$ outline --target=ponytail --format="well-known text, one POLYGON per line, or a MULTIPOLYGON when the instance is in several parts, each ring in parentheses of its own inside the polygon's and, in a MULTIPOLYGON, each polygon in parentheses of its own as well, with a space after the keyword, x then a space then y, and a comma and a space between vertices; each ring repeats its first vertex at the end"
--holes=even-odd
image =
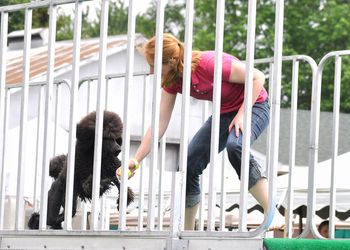
MULTIPOLYGON (((170 66, 170 70, 168 74, 162 77, 162 84, 161 82, 162 87, 166 87, 170 86, 174 84, 182 77, 184 65, 184 44, 171 34, 165 33, 163 36, 163 47, 162 64, 167 64, 170 66)), ((148 62, 154 61, 155 53, 155 43, 156 37, 152 37, 144 46, 144 51, 146 58, 148 62)), ((191 70, 194 71, 198 65, 200 60, 200 51, 193 51, 192 56, 191 70)))

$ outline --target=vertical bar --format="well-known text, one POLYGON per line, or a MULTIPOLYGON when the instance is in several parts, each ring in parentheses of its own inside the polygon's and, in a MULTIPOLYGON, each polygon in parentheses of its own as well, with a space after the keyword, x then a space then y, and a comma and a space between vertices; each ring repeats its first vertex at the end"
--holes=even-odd
MULTIPOLYGON (((158 156, 158 150, 159 128, 159 114, 160 92, 161 78, 162 60, 163 40, 164 18, 165 0, 159 0, 157 4, 156 36, 155 61, 155 69, 153 89, 152 121, 151 156, 151 162, 149 172, 148 206, 147 229, 150 230, 154 230, 154 217, 155 189, 154 185, 155 183, 153 179, 156 166, 157 166, 158 156)), ((123 171, 124 173, 127 171, 123 171)))
POLYGON ((42 150, 43 138, 42 139, 43 133, 42 134, 43 128, 43 106, 44 102, 43 97, 43 87, 41 86, 39 87, 38 96, 38 110, 37 131, 37 142, 36 149, 35 170, 35 174, 34 191, 34 195, 33 202, 34 206, 33 210, 38 212, 39 208, 39 191, 40 189, 39 180, 38 176, 42 176, 40 169, 40 167, 42 163, 40 159, 42 154, 42 150))
POLYGON ((24 185, 24 177, 26 165, 26 152, 27 132, 27 128, 28 100, 29 92, 30 70, 30 55, 31 41, 32 19, 32 9, 27 8, 25 11, 25 28, 24 41, 23 64, 23 81, 21 103, 21 110, 20 133, 19 147, 18 166, 17 182, 16 203, 16 216, 15 229, 19 230, 24 228, 24 201, 23 197, 24 185))
POLYGON ((164 180, 163 182, 164 176, 165 163, 166 149, 166 134, 164 134, 160 143, 160 162, 159 173, 159 177, 158 184, 159 182, 158 189, 158 230, 163 230, 163 213, 164 191, 164 186, 163 188, 164 180))
POLYGON ((76 127, 77 108, 78 98, 79 77, 80 71, 80 49, 81 41, 82 19, 82 3, 78 0, 77 0, 75 4, 74 32, 73 49, 72 81, 71 85, 70 108, 70 117, 68 146, 67 167, 66 189, 65 198, 65 218, 64 229, 68 230, 72 230, 72 218, 73 196, 75 161, 76 127))
POLYGON ((180 178, 182 178, 181 187, 174 190, 174 192, 180 192, 180 194, 173 195, 173 199, 180 197, 180 210, 176 210, 174 209, 171 215, 173 220, 171 231, 172 235, 176 235, 178 231, 184 230, 184 215, 185 207, 186 185, 187 163, 187 154, 189 115, 190 93, 191 70, 192 56, 193 25, 194 11, 194 0, 190 0, 186 2, 185 36, 184 45, 184 58, 183 81, 182 101, 181 110, 181 128, 180 153, 179 166, 180 178))
POLYGON ((60 83, 58 83, 56 84, 55 99, 55 116, 54 131, 53 152, 53 156, 57 155, 56 154, 57 139, 58 129, 59 122, 60 110, 59 102, 60 94, 60 83))
MULTIPOLYGON (((191 68, 192 58, 193 25, 194 7, 194 0, 189 0, 186 4, 185 44, 184 64, 183 79, 183 85, 181 111, 181 124, 180 157, 179 167, 182 180, 181 193, 180 198, 181 196, 180 210, 173 210, 172 215, 173 226, 171 229, 172 234, 175 235, 178 231, 183 230, 184 222, 184 214, 185 208, 186 184, 187 162, 187 151, 188 135, 189 117, 190 95, 191 68)), ((177 198, 174 194, 173 199, 177 198)))
POLYGON ((3 229, 4 225, 4 217, 5 197, 5 172, 6 168, 5 163, 6 160, 5 147, 7 139, 7 135, 9 116, 10 96, 10 90, 8 89, 5 95, 5 99, 4 106, 5 104, 4 111, 4 115, 2 131, 0 131, 3 135, 2 140, 2 142, 4 146, 4 150, 1 154, 2 158, 2 161, 0 162, 2 167, 2 171, 0 176, 1 180, 0 185, 0 199, 1 197, 0 204, 0 230, 3 229))
POLYGON ((213 100, 213 109, 211 137, 210 164, 209 173, 209 177, 208 218, 207 227, 208 231, 215 231, 215 202, 216 198, 215 183, 214 184, 215 176, 215 171, 216 163, 219 162, 219 156, 218 152, 219 142, 220 115, 221 99, 222 71, 223 44, 224 28, 225 6, 225 0, 217 1, 216 22, 215 57, 214 81, 213 100))
MULTIPOLYGON (((5 136, 6 130, 4 129, 5 125, 2 121, 6 122, 5 121, 5 104, 6 82, 6 60, 7 44, 8 22, 8 12, 1 12, 1 17, 0 40, 0 133, 2 133, 2 138, 6 137, 5 136)), ((3 138, 0 142, 0 178, 1 182, 0 187, 0 229, 3 229, 4 204, 5 198, 4 192, 5 186, 4 187, 5 171, 4 159, 5 151, 5 143, 3 138)))
POLYGON ((107 226, 107 219, 109 219, 109 213, 108 208, 109 204, 106 195, 103 195, 100 199, 100 206, 101 210, 100 215, 100 223, 99 228, 102 230, 106 230, 109 225, 109 222, 107 226))
POLYGON ((82 220, 80 229, 82 230, 86 230, 87 228, 87 224, 88 216, 87 218, 88 208, 86 202, 82 202, 81 204, 82 216, 82 220))
POLYGON ((90 107, 91 101, 90 102, 91 98, 91 82, 90 78, 87 82, 87 99, 86 114, 88 114, 89 113, 91 109, 90 107))
POLYGON ((246 61, 245 87, 244 98, 244 122, 243 120, 244 128, 242 150, 241 174, 240 195, 240 206, 239 213, 240 217, 239 224, 239 231, 243 232, 247 230, 247 209, 248 189, 249 167, 250 141, 251 122, 252 104, 251 99, 252 101, 253 73, 254 56, 255 42, 256 13, 256 0, 249 0, 248 5, 248 19, 247 38, 246 61))
POLYGON ((107 78, 106 80, 106 84, 105 99, 105 110, 108 110, 109 104, 108 106, 109 100, 109 94, 108 96, 109 90, 109 85, 110 81, 109 80, 111 79, 107 78))
POLYGON ((48 63, 47 80, 45 105, 46 107, 45 114, 44 137, 43 150, 42 173, 41 191, 40 212, 40 222, 39 229, 46 230, 47 214, 47 207, 48 191, 46 187, 47 182, 49 177, 48 172, 49 168, 49 164, 52 150, 51 148, 52 142, 52 129, 51 125, 52 109, 52 100, 54 81, 54 63, 55 51, 56 29, 57 10, 57 6, 51 4, 49 10, 49 32, 48 55, 48 63))
MULTIPOLYGON (((138 223, 138 230, 141 231, 143 230, 143 223, 144 217, 143 219, 144 198, 144 190, 143 186, 145 178, 144 176, 145 174, 145 166, 148 164, 145 162, 148 162, 149 158, 146 158, 141 164, 140 170, 139 199, 138 223)), ((141 134, 143 135, 145 134, 147 129, 146 124, 148 123, 147 120, 148 117, 146 116, 148 108, 147 106, 148 100, 148 88, 149 78, 145 74, 144 78, 143 99, 143 103, 142 124, 142 130, 141 134)))
POLYGON ((92 207, 91 228, 96 231, 98 227, 98 204, 100 185, 101 164, 102 146, 102 140, 103 118, 104 101, 103 94, 105 93, 106 81, 106 65, 107 43, 108 24, 108 20, 109 0, 102 0, 101 13, 100 35, 99 54, 99 60, 97 100, 96 120, 95 137, 93 168, 93 178, 92 201, 92 207))
POLYGON ((119 205, 119 226, 120 230, 124 230, 126 225, 126 218, 127 192, 128 170, 129 165, 130 149, 130 114, 129 110, 130 102, 130 86, 133 81, 134 62, 135 46, 135 33, 136 19, 135 2, 134 0, 130 0, 128 10, 128 34, 127 57, 127 61, 125 82, 124 95, 124 110, 123 114, 124 118, 123 133, 122 159, 122 167, 123 169, 122 174, 119 205))
POLYGON ((297 117, 298 91, 298 83, 299 65, 299 61, 293 58, 292 77, 292 86, 291 109, 290 130, 290 134, 289 157, 289 168, 288 191, 288 215, 287 224, 288 238, 292 238, 293 228, 293 222, 292 224, 293 216, 293 196, 294 192, 293 187, 294 187, 293 183, 293 170, 295 166, 296 137, 297 117))
POLYGON ((274 197, 276 197, 276 192, 275 183, 274 179, 277 174, 278 157, 279 147, 279 133, 280 111, 281 82, 282 62, 283 36, 284 5, 284 0, 279 0, 281 1, 276 1, 275 32, 274 58, 273 85, 273 90, 271 114, 271 121, 270 125, 271 129, 271 140, 269 156, 270 164, 270 170, 268 174, 269 182, 269 201, 267 215, 265 218, 264 225, 266 229, 271 223, 274 215, 275 209, 275 204, 274 197))
POLYGON ((341 67, 342 61, 340 56, 336 54, 335 61, 334 87, 333 111, 332 142, 332 160, 331 183, 330 204, 329 219, 330 217, 329 226, 329 238, 334 240, 335 236, 335 222, 336 196, 336 185, 335 181, 338 152, 339 134, 339 121, 340 101, 341 79, 341 67))
POLYGON ((320 112, 321 92, 322 78, 322 74, 323 66, 322 59, 318 67, 315 62, 312 66, 313 76, 312 80, 313 80, 312 90, 310 124, 309 152, 309 160, 308 183, 308 187, 307 214, 306 218, 307 218, 305 227, 303 231, 299 236, 300 238, 308 236, 310 231, 314 233, 315 229, 311 224, 313 220, 315 213, 316 193, 314 175, 315 177, 315 169, 317 165, 318 161, 318 148, 319 134, 320 112))
MULTIPOLYGON (((204 176, 204 172, 200 177, 200 187, 202 191, 201 194, 201 201, 199 208, 198 225, 198 229, 199 231, 203 231, 204 229, 204 208, 205 194, 206 190, 204 190, 204 181, 205 183, 204 176)), ((204 122, 208 119, 209 115, 209 103, 208 101, 204 101, 203 103, 202 116, 202 122, 204 125, 204 122)))
POLYGON ((221 186, 220 209, 220 230, 223 231, 224 231, 225 227, 225 223, 226 223, 225 219, 225 215, 226 197, 226 188, 225 181, 226 173, 225 169, 226 157, 226 151, 224 151, 222 152, 221 163, 222 163, 221 170, 221 186))
MULTIPOLYGON (((267 138, 268 138, 266 142, 266 153, 265 151, 266 157, 266 168, 267 176, 269 173, 269 169, 272 164, 271 163, 270 159, 271 151, 270 152, 271 139, 272 139, 270 135, 272 134, 272 126, 269 126, 267 130, 267 138)), ((273 81, 274 63, 272 62, 270 62, 269 67, 269 96, 273 96, 273 87, 271 86, 274 86, 273 81)), ((272 116, 272 111, 270 108, 270 112, 269 114, 271 118, 272 116)), ((269 103, 271 107, 271 99, 269 99, 269 103)))

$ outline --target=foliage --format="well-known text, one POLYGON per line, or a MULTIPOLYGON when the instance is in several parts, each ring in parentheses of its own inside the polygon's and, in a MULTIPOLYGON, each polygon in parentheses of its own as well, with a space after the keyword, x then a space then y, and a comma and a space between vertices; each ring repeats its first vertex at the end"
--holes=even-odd
MULTIPOLYGON (((11 12, 9 15, 9 24, 10 24, 8 29, 10 33, 11 32, 17 30, 23 30, 24 28, 25 12, 23 11, 19 11, 17 12, 11 12)), ((47 8, 38 8, 34 10, 33 9, 32 26, 34 28, 39 28, 44 26, 44 27, 48 25, 48 21, 47 8)), ((31 1, 29 0, 3 0, 0 2, 0 6, 4 6, 18 4, 27 3, 31 1)))
MULTIPOLYGON (((185 4, 180 0, 175 0, 165 6, 164 19, 164 32, 171 33, 178 36, 182 41, 184 37, 184 30, 185 32, 184 26, 185 20, 184 16, 185 12, 185 4)), ((156 32, 157 6, 157 1, 153 0, 150 6, 144 14, 137 16, 136 31, 140 33, 149 38, 153 36, 156 32)))
MULTIPOLYGON (((302 54, 310 56, 318 63, 329 51, 349 49, 350 45, 350 6, 347 1, 337 0, 321 0, 317 1, 301 0, 285 0, 284 33, 283 55, 291 55, 302 54)), ((244 60, 245 54, 247 11, 248 1, 235 0, 226 2, 225 8, 224 51, 232 54, 244 60)), ((274 48, 275 1, 267 0, 260 0, 257 5, 256 28, 256 43, 255 58, 272 57, 274 48)), ((215 36, 216 0, 196 0, 195 5, 196 18, 194 25, 194 47, 202 50, 215 48, 215 36)), ((310 109, 312 91, 311 86, 312 75, 310 67, 301 63, 299 73, 299 85, 298 98, 299 108, 310 109)), ((333 97, 334 63, 328 63, 325 68, 323 74, 321 108, 325 111, 331 111, 333 107, 333 97)), ((350 112, 350 77, 349 58, 344 56, 342 71, 341 112, 350 112)), ((291 63, 283 63, 283 68, 281 102, 283 107, 290 107, 291 79, 291 63)))

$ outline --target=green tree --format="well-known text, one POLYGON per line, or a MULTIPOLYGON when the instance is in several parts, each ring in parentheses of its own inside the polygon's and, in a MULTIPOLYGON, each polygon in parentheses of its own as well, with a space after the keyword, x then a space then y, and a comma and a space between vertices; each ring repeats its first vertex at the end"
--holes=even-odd
MULTIPOLYGON (((318 63, 324 55, 331 51, 349 49, 350 45, 350 38, 349 34, 350 26, 350 6, 346 0, 321 0, 317 1, 301 0, 285 0, 284 36, 283 55, 305 54, 311 56, 318 63)), ((235 1, 226 1, 225 12, 224 45, 224 51, 232 54, 244 60, 245 56, 247 10, 247 1, 237 0, 235 1)), ((267 0, 260 0, 257 5, 256 28, 256 45, 255 58, 273 57, 274 47, 275 1, 267 0)), ((195 0, 194 46, 194 47, 202 50, 215 48, 215 19, 216 1, 212 0, 195 0)), ((299 78, 299 108, 309 109, 311 101, 311 74, 310 67, 301 64, 299 78)), ((321 106, 323 110, 332 110, 334 65, 328 64, 324 71, 323 78, 321 106)), ((344 56, 342 77, 341 112, 350 112, 350 88, 348 83, 350 74, 349 59, 344 56)), ((282 107, 290 107, 291 79, 291 63, 284 63, 282 81, 282 107)))
MULTIPOLYGON (((185 12, 185 4, 181 1, 173 1, 165 6, 164 21, 164 32, 169 32, 177 35, 180 39, 184 39, 184 26, 185 20, 184 16, 185 12)), ((137 16, 136 31, 144 35, 149 38, 153 36, 156 32, 157 5, 157 1, 153 0, 150 6, 145 13, 137 16)))
MULTIPOLYGON (((124 1, 120 0, 115 0, 117 1, 110 2, 109 6, 108 27, 108 35, 112 35, 125 34, 127 33, 128 23, 128 8, 124 5, 124 1)), ((96 12, 97 20, 88 20, 89 8, 83 15, 83 26, 82 37, 85 38, 98 37, 100 34, 100 30, 101 10, 96 8, 96 12)))
MULTIPOLYGON (((8 29, 10 33, 11 32, 17 30, 22 30, 24 29, 25 15, 24 11, 19 11, 15 12, 10 12, 9 17, 9 25, 8 29)), ((34 10, 33 9, 32 26, 33 28, 46 27, 48 24, 48 20, 47 8, 38 8, 34 10)), ((4 6, 18 4, 27 3, 31 1, 27 0, 2 0, 0 4, 0 6, 4 6)))
MULTIPOLYGON (((65 40, 72 39, 73 35, 73 24, 70 16, 66 15, 61 11, 58 16, 57 21, 57 40, 65 40)), ((49 19, 48 8, 44 7, 45 8, 37 8, 33 9, 32 28, 39 28, 48 27, 49 23, 49 19)), ((8 31, 11 32, 17 30, 23 30, 25 22, 25 14, 24 9, 20 11, 12 12, 9 13, 8 31)), ((1 0, 0 6, 6 6, 10 5, 19 4, 29 3, 31 0, 1 0)))

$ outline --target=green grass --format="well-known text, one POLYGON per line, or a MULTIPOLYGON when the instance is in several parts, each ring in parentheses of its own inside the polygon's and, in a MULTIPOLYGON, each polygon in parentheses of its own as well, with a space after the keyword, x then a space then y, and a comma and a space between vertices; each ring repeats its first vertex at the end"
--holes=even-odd
POLYGON ((264 245, 267 250, 275 250, 279 249, 288 250, 350 250, 350 240, 332 240, 310 239, 288 239, 277 238, 273 239, 264 239, 264 245))

